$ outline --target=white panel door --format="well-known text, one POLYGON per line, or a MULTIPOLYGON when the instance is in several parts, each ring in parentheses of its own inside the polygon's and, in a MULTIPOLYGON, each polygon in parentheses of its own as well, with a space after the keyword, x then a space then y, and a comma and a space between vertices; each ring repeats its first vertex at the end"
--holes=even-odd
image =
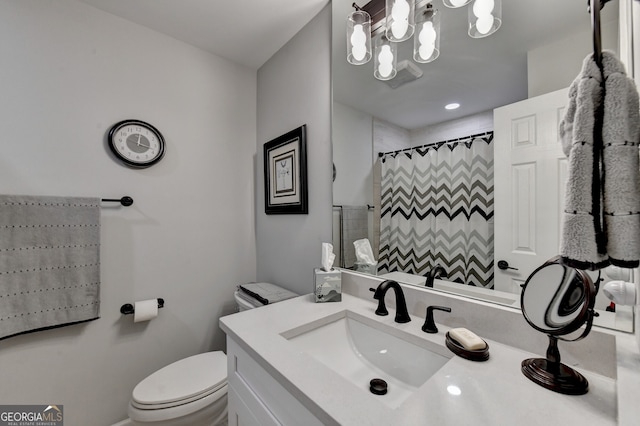
POLYGON ((568 102, 568 88, 532 98, 494 110, 494 160, 495 218, 495 263, 494 267, 495 289, 515 293, 520 293, 520 286, 535 269, 547 260, 559 253, 560 219, 564 204, 564 194, 567 175, 567 160, 562 151, 558 131, 558 126, 568 102), (498 261, 506 261, 511 269, 499 269, 498 261))

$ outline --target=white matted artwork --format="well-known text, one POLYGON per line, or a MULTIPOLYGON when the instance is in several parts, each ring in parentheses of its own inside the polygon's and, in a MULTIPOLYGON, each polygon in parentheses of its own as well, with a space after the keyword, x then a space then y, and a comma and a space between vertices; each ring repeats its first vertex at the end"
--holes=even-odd
POLYGON ((264 145, 265 179, 265 214, 308 214, 306 170, 306 124, 268 142, 264 145))

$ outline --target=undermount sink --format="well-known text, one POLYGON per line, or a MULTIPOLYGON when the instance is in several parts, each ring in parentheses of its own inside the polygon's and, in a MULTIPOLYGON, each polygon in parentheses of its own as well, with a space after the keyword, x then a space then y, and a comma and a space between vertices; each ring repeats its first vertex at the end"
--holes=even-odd
POLYGON ((442 367, 453 356, 446 348, 350 311, 346 310, 285 332, 281 335, 290 341, 297 349, 310 355, 318 361, 330 368, 369 394, 369 382, 376 377, 382 379, 388 383, 388 394, 380 396, 371 394, 371 396, 395 409, 442 367))

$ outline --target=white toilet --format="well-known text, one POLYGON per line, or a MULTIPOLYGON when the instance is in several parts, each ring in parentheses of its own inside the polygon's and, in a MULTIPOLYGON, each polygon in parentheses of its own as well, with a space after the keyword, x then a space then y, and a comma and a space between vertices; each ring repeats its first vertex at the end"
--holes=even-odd
MULTIPOLYGON (((153 373, 142 381, 134 388, 128 409, 129 418, 112 426, 132 426, 136 425, 157 426, 207 426, 227 424, 227 358, 223 351, 213 351, 192 356, 175 362, 153 373)), ((234 295, 239 311, 260 307, 265 304, 245 293, 237 290, 234 295)), ((268 284, 270 291, 278 287, 268 284)), ((284 293, 289 291, 281 289, 284 293)))
POLYGON ((216 351, 199 354, 177 361, 155 372, 143 380, 134 388, 128 409, 128 415, 132 425, 177 426, 189 425, 198 426, 227 424, 227 358, 223 351, 216 351))

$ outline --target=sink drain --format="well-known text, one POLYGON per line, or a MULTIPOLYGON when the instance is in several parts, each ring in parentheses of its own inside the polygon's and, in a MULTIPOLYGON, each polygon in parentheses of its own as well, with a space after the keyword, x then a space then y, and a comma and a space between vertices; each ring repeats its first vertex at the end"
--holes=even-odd
POLYGON ((375 378, 370 381, 370 389, 371 393, 378 395, 384 395, 387 393, 388 387, 387 382, 384 380, 379 378, 375 378))

